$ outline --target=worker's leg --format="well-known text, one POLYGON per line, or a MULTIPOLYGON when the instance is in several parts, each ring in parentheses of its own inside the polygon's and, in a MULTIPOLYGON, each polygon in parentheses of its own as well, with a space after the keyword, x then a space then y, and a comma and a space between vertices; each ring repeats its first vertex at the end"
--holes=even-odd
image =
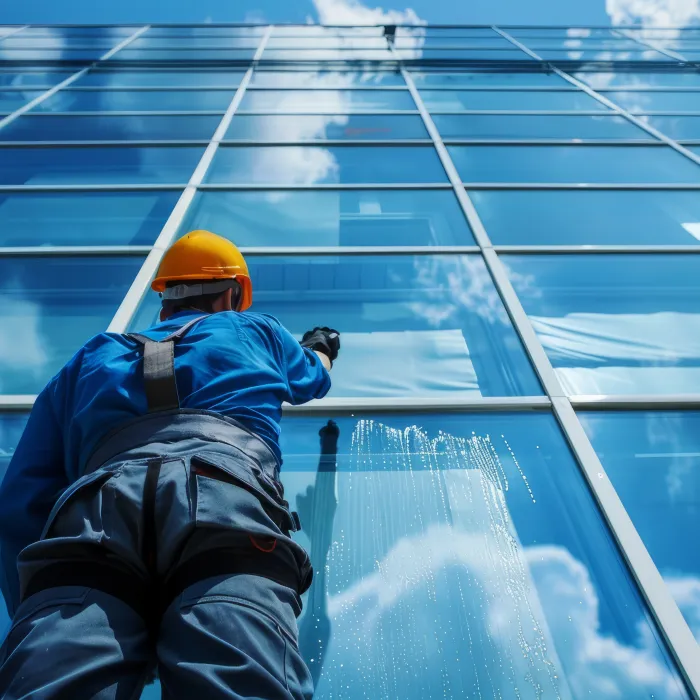
POLYGON ((4 700, 64 700, 136 700, 153 665, 152 653, 145 624, 140 616, 130 607, 116 598, 91 588, 74 586, 63 586, 38 592, 21 604, 14 619, 13 626, 0 651, 0 697, 4 700))
POLYGON ((268 579, 249 574, 207 579, 187 588, 170 606, 163 617, 158 645, 159 669, 164 699, 205 698, 212 700, 240 700, 246 698, 256 698, 264 700, 309 700, 314 692, 311 677, 298 649, 296 624, 294 612, 296 593, 268 579))

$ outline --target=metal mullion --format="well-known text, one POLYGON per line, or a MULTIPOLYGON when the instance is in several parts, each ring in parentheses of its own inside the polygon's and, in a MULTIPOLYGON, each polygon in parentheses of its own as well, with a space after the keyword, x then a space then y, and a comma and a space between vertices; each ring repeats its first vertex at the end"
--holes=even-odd
POLYGON ((65 89, 69 92, 152 92, 175 91, 179 92, 184 91, 200 92, 205 91, 214 91, 218 92, 233 91, 237 89, 238 85, 224 86, 208 86, 204 87, 198 86, 155 86, 151 87, 147 86, 120 86, 106 85, 104 86, 72 86, 65 89))
MULTIPOLYGON (((283 412, 298 415, 302 414, 349 415, 359 412, 399 413, 404 412, 418 413, 425 412, 466 412, 503 411, 548 411, 551 407, 551 400, 545 396, 489 397, 479 397, 467 396, 463 398, 447 397, 344 397, 317 399, 301 406, 283 405, 283 412)), ((37 395, 0 395, 0 413, 19 412, 30 411, 37 395)))
POLYGON ((252 61, 208 145, 179 199, 155 242, 151 251, 147 257, 108 327, 108 331, 119 333, 125 332, 140 303, 147 291, 150 282, 165 252, 177 234, 179 228, 195 196, 198 186, 202 184, 208 170, 239 106, 251 79, 256 63, 262 54, 273 29, 273 25, 269 25, 261 37, 252 61))
MULTIPOLYGON (((542 87, 522 86, 459 86, 455 85, 447 86, 442 86, 425 84, 416 87, 420 90, 442 91, 445 92, 454 91, 475 92, 479 91, 490 92, 533 92, 537 91, 544 92, 578 92, 577 88, 570 86, 558 87, 549 86, 542 87)), ((445 76, 453 73, 444 72, 445 76)), ((436 113, 430 109, 432 114, 436 113)), ((537 71, 537 75, 542 74, 537 71)), ((411 71, 414 72, 422 72, 420 71, 411 71)), ((498 73, 493 74, 498 76, 498 73)))
POLYGON ((6 34, 0 36, 0 42, 7 38, 15 35, 25 29, 29 27, 31 25, 22 25, 24 26, 17 27, 11 30, 6 34))
MULTIPOLYGON (((693 153, 657 129, 638 119, 629 112, 572 76, 553 65, 552 70, 561 77, 584 92, 640 128, 654 136, 696 164, 700 166, 700 156, 693 153)), ((502 30, 494 27, 502 36, 529 53, 535 59, 542 60, 539 56, 502 30)), ((697 691, 700 695, 700 671, 698 671, 697 691)), ((700 663, 700 657, 696 660, 700 663)))
POLYGON ((640 395, 585 395, 571 396, 570 401, 577 410, 627 410, 663 410, 686 409, 700 409, 700 394, 657 395, 653 394, 642 394, 640 395))
POLYGON ((317 110, 290 111, 289 109, 280 111, 246 110, 241 110, 236 113, 240 116, 312 116, 331 117, 340 114, 351 116, 358 115, 389 115, 393 116, 400 115, 417 115, 420 113, 416 110, 396 110, 366 109, 360 110, 344 109, 339 112, 321 112, 317 110))
POLYGON ((700 111, 696 110, 692 111, 690 110, 682 111, 676 110, 672 111, 654 110, 645 111, 633 110, 629 113, 635 117, 640 116, 669 116, 667 117, 679 116, 696 117, 700 116, 700 111))
POLYGON ((676 52, 667 50, 657 46, 645 40, 643 40, 623 29, 615 29, 617 30, 612 30, 614 34, 627 38, 637 43, 642 46, 649 48, 668 57, 681 62, 688 62, 687 58, 676 52))
POLYGON ((97 140, 93 141, 89 140, 53 141, 0 141, 0 147, 41 148, 78 147, 112 147, 116 146, 133 147, 144 147, 157 146, 162 147, 205 146, 209 144, 209 139, 189 140, 136 140, 123 139, 119 140, 97 140))
MULTIPOLYGON (((252 86, 247 89, 251 92, 278 91, 311 91, 316 92, 365 91, 390 91, 403 92, 407 91, 407 87, 400 85, 383 86, 377 85, 371 86, 341 86, 337 87, 325 86, 300 86, 296 87, 292 86, 267 87, 259 86, 252 86)), ((257 71, 258 73, 271 72, 277 72, 302 73, 304 72, 315 73, 319 71, 257 71)), ((345 71, 349 73, 354 71, 345 71)), ((379 73, 383 71, 375 71, 379 73)))
POLYGON ((151 250, 151 246, 120 246, 42 246, 0 247, 0 257, 27 256, 34 256, 38 257, 49 256, 138 256, 147 255, 151 250))
POLYGON ((591 190, 700 190, 700 183, 550 183, 534 182, 530 183, 516 182, 463 182, 463 187, 469 190, 591 190))
POLYGON ((221 141, 221 145, 229 147, 262 147, 273 146, 277 147, 294 146, 314 146, 335 147, 358 146, 393 147, 398 146, 428 146, 432 145, 432 140, 425 138, 415 139, 344 139, 325 139, 277 141, 243 140, 227 139, 221 141))
MULTIPOLYGON (((620 91, 627 92, 690 92, 688 93, 700 92, 700 87, 684 86, 642 86, 638 85, 621 86, 604 88, 599 88, 597 91, 602 94, 609 92, 616 92, 620 91)), ((679 71, 679 73, 696 72, 694 71, 679 71)), ((672 75, 677 73, 674 71, 668 71, 672 75)))
POLYGON ((530 246, 522 245, 494 245, 494 249, 500 254, 516 254, 523 255, 546 254, 652 254, 700 254, 700 245, 590 245, 582 244, 580 245, 534 245, 530 246))
POLYGON ((55 112, 42 112, 32 113, 27 116, 36 117, 49 118, 61 116, 86 116, 90 117, 107 116, 208 116, 223 116, 224 111, 220 110, 186 111, 181 110, 163 111, 147 111, 130 110, 126 111, 77 111, 55 112))
POLYGON ((526 146, 549 145, 586 146, 656 146, 667 147, 664 143, 658 140, 646 139, 578 139, 573 138, 539 139, 506 138, 498 139, 478 139, 444 138, 443 142, 447 145, 470 145, 474 146, 495 145, 519 145, 526 146))
MULTIPOLYGON (((700 648, 620 499, 606 474, 601 462, 572 406, 570 399, 564 395, 554 396, 548 391, 551 396, 555 415, 575 455, 592 493, 646 602, 689 690, 696 700, 700 699, 700 648)), ((611 107, 637 125, 661 139, 697 164, 700 160, 692 153, 656 130, 647 127, 628 113, 587 86, 554 66, 555 73, 607 106, 611 107)), ((498 27, 494 27, 495 31, 539 60, 539 56, 498 27)))
POLYGON ((124 39, 96 61, 80 70, 10 114, 6 117, 0 120, 0 129, 43 102, 50 97, 58 92, 63 88, 78 80, 92 68, 102 61, 107 61, 120 50, 136 39, 148 30, 150 25, 145 25, 128 37, 124 39))
MULTIPOLYGON (((428 189, 433 190, 452 190, 452 185, 448 182, 436 182, 432 183, 323 183, 306 185, 306 184, 275 183, 255 184, 239 184, 233 183, 211 184, 200 184, 197 190, 206 191, 236 191, 243 190, 256 191, 279 190, 317 191, 332 190, 414 190, 428 189)), ((0 193, 3 189, 0 185, 0 193)), ((700 183, 697 188, 700 189, 700 183)))
POLYGON ((128 184, 119 183, 117 184, 104 184, 92 185, 86 184, 64 185, 0 185, 0 193, 44 192, 100 192, 123 191, 152 191, 181 190, 187 187, 186 183, 178 184, 172 183, 146 184, 142 183, 128 184))
POLYGON ((447 110, 443 109, 437 110, 430 109, 431 115, 492 115, 519 116, 619 116, 611 111, 599 110, 582 110, 578 111, 570 110, 468 110, 447 110))
POLYGON ((278 247, 274 246, 266 247, 241 247, 241 252, 248 256, 260 257, 281 256, 351 256, 355 255, 368 256, 421 255, 425 256, 432 255, 460 255, 480 253, 481 249, 473 244, 463 246, 342 246, 296 246, 278 247))

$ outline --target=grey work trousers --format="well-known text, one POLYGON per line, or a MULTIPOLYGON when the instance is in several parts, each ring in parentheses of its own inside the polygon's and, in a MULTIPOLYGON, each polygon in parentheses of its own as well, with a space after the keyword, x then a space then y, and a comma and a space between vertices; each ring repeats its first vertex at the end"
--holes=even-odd
POLYGON ((60 497, 49 518, 41 540, 22 551, 18 561, 23 598, 0 652, 0 697, 4 700, 34 699, 39 700, 122 700, 138 698, 146 681, 157 665, 165 698, 238 700, 243 698, 308 700, 313 695, 313 684, 298 647, 296 618, 302 609, 299 594, 311 580, 307 553, 288 536, 294 524, 283 499, 275 459, 261 440, 231 421, 206 413, 181 411, 142 419, 111 436, 96 452, 84 469, 85 474, 60 497), (274 556, 287 575, 277 578, 242 572, 212 576, 188 583, 172 600, 153 599, 153 605, 163 604, 155 629, 136 608, 99 586, 61 581, 32 593, 33 578, 57 564, 80 567, 98 552, 138 581, 167 580, 196 555, 226 550, 262 557, 274 556), (290 572, 300 580, 299 588, 286 585, 290 572), (148 489, 148 473, 157 461, 158 470, 148 489))

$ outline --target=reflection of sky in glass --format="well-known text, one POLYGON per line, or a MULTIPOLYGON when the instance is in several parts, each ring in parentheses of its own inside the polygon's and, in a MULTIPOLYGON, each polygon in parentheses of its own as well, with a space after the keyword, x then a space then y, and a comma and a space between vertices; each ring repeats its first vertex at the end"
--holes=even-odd
POLYGON ((693 632, 700 643, 700 549, 692 545, 693 538, 682 536, 696 531, 700 507, 700 414, 696 412, 656 411, 636 411, 632 412, 583 412, 579 415, 611 481, 693 632))

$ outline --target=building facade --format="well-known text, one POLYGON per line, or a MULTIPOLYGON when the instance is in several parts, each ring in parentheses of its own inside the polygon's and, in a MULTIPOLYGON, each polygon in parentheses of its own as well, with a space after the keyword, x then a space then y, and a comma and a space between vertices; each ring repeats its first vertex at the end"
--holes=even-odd
MULTIPOLYGON (((250 258, 255 310, 274 314, 296 335, 319 323, 339 328, 344 344, 327 399, 286 411, 283 425, 284 478, 289 501, 298 508, 317 573, 300 622, 301 644, 321 698, 697 699, 700 695, 700 352, 700 29, 483 27, 155 26, 3 26, 0 39, 0 476, 4 473, 37 392, 92 334, 147 329, 160 305, 148 286, 166 247, 189 229, 205 228, 231 238, 250 258), (341 428, 338 468, 318 469, 318 430, 332 416, 341 428)), ((10 625, 1 611, 0 634, 10 625)))

